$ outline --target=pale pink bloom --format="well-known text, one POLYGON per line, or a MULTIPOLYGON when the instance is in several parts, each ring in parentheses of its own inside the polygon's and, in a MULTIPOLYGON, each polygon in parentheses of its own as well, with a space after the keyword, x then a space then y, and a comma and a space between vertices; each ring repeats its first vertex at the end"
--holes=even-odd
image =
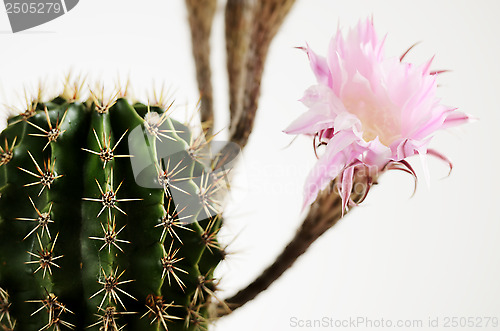
POLYGON ((444 156, 429 148, 428 145, 435 131, 464 123, 469 120, 469 116, 441 103, 436 94, 438 72, 431 72, 430 68, 432 59, 422 65, 403 62, 403 57, 384 57, 384 39, 378 40, 371 20, 366 20, 350 30, 345 38, 339 30, 331 40, 326 58, 315 53, 308 46, 304 48, 308 55, 311 67, 317 79, 317 84, 307 89, 301 101, 309 109, 291 124, 284 132, 291 134, 304 134, 314 136, 315 143, 327 146, 306 180, 304 207, 313 202, 319 191, 323 189, 334 179, 338 177, 338 186, 345 208, 351 203, 350 196, 355 172, 362 169, 378 173, 390 169, 403 170, 415 175, 414 171, 405 159, 418 153, 423 159, 426 154, 436 156, 452 165, 444 156))

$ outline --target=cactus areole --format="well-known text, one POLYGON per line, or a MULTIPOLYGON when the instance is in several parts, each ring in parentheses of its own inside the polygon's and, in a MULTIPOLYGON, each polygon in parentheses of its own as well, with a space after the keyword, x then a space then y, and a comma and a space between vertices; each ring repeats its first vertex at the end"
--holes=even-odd
POLYGON ((22 114, 9 119, 7 128, 0 134, 0 329, 5 330, 197 330, 206 328, 210 317, 208 306, 214 299, 215 283, 212 272, 225 255, 216 238, 222 221, 216 197, 221 176, 201 159, 203 146, 187 126, 169 118, 168 108, 129 102, 126 98, 115 98, 108 102, 95 95, 84 103, 63 94, 49 101, 33 100, 22 114))

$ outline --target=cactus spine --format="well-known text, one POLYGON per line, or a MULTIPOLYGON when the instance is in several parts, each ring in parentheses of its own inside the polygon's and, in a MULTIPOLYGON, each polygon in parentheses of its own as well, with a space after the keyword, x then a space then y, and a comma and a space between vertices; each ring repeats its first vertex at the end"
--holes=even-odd
POLYGON ((206 144, 192 135, 188 127, 170 118, 167 107, 132 104, 125 98, 112 98, 107 101, 93 93, 89 100, 81 102, 65 93, 47 102, 34 100, 22 114, 10 119, 8 127, 1 133, 0 188, 0 326, 7 330, 130 330, 198 330, 207 328, 209 320, 208 304, 213 300, 216 283, 212 272, 225 255, 216 239, 222 220, 216 196, 220 193, 220 183, 223 173, 215 174, 201 155, 206 151, 206 144), (138 175, 133 163, 143 165, 138 175))

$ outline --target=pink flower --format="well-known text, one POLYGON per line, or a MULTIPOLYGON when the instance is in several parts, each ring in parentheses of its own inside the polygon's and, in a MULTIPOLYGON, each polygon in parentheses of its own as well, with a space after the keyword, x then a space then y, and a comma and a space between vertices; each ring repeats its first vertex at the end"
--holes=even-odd
MULTIPOLYGON (((436 80, 439 72, 430 72, 432 59, 422 65, 418 65, 402 62, 404 55, 400 58, 394 57, 388 58, 384 57, 384 39, 378 40, 371 20, 366 20, 350 31, 345 39, 339 30, 331 41, 326 58, 316 54, 307 46, 305 50, 318 83, 309 88, 301 100, 309 109, 291 124, 284 132, 291 134, 304 134, 313 136, 318 145, 326 145, 323 153, 309 175, 306 182, 304 207, 313 202, 319 191, 325 188, 333 179, 337 178, 338 188, 344 204, 344 209, 353 202, 350 198, 355 172, 362 169, 375 176, 381 172, 391 169, 400 169, 415 175, 413 169, 405 159, 416 154, 424 158, 427 154, 436 156, 452 165, 444 156, 429 148, 428 145, 435 131, 464 123, 470 120, 469 116, 441 103, 436 96, 437 85, 436 80)), ((372 175, 368 175, 367 182, 369 188, 372 175)))

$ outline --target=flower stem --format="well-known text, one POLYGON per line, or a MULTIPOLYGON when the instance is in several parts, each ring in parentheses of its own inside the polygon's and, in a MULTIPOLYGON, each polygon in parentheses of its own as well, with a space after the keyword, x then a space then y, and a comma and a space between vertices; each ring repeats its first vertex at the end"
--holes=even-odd
MULTIPOLYGON (((245 56, 246 64, 242 72, 237 72, 241 85, 242 83, 243 96, 235 100, 241 104, 233 107, 233 111, 230 126, 230 141, 236 143, 242 148, 247 144, 249 136, 253 128, 255 116, 258 106, 258 101, 260 94, 260 86, 265 62, 270 44, 293 5, 296 0, 260 0, 253 5, 247 4, 247 8, 253 8, 252 23, 242 28, 248 28, 247 36, 241 30, 237 38, 244 38, 238 42, 244 42, 245 38, 249 38, 250 42, 247 53, 245 56)), ((235 23, 228 19, 226 13, 226 24, 235 23)), ((227 26, 226 29, 231 29, 231 26, 227 26)), ((240 48, 246 46, 240 44, 240 48)), ((230 43, 235 41, 227 40, 230 43)), ((229 54, 228 58, 233 55, 229 54)))
MULTIPOLYGON (((266 269, 252 282, 233 296, 225 300, 226 306, 220 304, 217 308, 217 313, 219 317, 229 314, 227 307, 233 311, 253 299, 259 294, 265 290, 289 268, 293 265, 296 260, 309 248, 311 244, 330 228, 334 226, 342 217, 342 201, 335 187, 335 180, 329 190, 325 190, 321 192, 316 200, 312 205, 300 228, 299 228, 294 237, 270 266, 266 269)), ((352 199, 356 201, 360 200, 364 195, 364 193, 353 192, 352 199)), ((356 182, 363 184, 367 181, 357 177, 356 182)))
POLYGON ((231 120, 240 116, 242 106, 243 98, 246 69, 246 61, 250 44, 250 38, 252 29, 255 3, 253 0, 228 0, 226 5, 225 14, 225 32, 227 59, 227 69, 229 82, 230 116, 231 120))
POLYGON ((201 99, 200 110, 201 120, 208 129, 208 134, 210 134, 214 119, 213 104, 213 92, 211 80, 210 53, 210 35, 217 2, 216 0, 185 0, 188 13, 188 18, 191 31, 192 49, 195 62, 197 81, 201 99))

